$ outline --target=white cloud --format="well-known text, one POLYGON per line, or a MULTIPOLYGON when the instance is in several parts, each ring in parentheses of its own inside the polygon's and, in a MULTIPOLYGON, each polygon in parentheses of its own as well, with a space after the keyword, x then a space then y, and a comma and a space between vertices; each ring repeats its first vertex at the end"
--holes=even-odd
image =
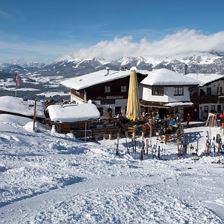
POLYGON ((151 41, 144 38, 139 41, 134 41, 132 37, 128 36, 128 37, 115 38, 111 41, 105 40, 106 41, 101 41, 94 45, 87 48, 83 48, 78 51, 69 55, 74 58, 79 57, 79 58, 94 57, 101 57, 110 60, 125 56, 156 56, 160 57, 173 56, 178 54, 182 54, 201 51, 210 51, 214 50, 219 51, 224 51, 224 32, 220 32, 208 35, 207 35, 195 30, 190 30, 186 29, 177 32, 166 36, 161 40, 151 41))
POLYGON ((182 30, 175 33, 167 35, 161 39, 152 41, 143 37, 140 41, 135 41, 131 36, 117 37, 112 40, 107 40, 101 41, 89 47, 81 48, 86 43, 72 43, 65 40, 57 41, 58 42, 50 41, 52 42, 47 41, 43 42, 37 41, 28 42, 22 41, 16 35, 14 39, 12 35, 8 35, 8 39, 6 40, 7 35, 3 33, 0 38, 0 63, 8 61, 18 60, 22 59, 29 62, 36 61, 44 62, 54 60, 65 54, 61 59, 82 58, 100 57, 108 60, 119 59, 117 58, 128 56, 141 56, 164 57, 201 51, 224 51, 224 32, 219 32, 207 35, 195 30, 182 30), (68 53, 72 51, 75 53, 68 53))

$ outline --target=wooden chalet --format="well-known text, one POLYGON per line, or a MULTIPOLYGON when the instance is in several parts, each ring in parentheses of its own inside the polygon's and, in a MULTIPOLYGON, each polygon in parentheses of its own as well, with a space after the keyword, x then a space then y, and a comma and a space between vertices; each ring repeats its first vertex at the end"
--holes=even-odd
POLYGON ((112 119, 114 118, 106 119, 99 119, 100 114, 95 104, 89 103, 84 103, 82 104, 64 104, 58 105, 60 104, 51 105, 47 107, 47 111, 49 115, 52 131, 56 131, 56 132, 65 134, 70 133, 74 134, 75 137, 79 138, 92 139, 105 138, 109 138, 116 137, 120 132, 120 128, 118 125, 118 119, 112 119))
MULTIPOLYGON (((92 73, 69 79, 62 82, 61 84, 71 89, 70 91, 71 95, 71 102, 81 103, 86 102, 90 100, 95 104, 100 112, 100 116, 108 115, 108 112, 110 112, 112 117, 120 113, 124 114, 126 111, 128 94, 129 82, 130 71, 126 70, 122 71, 116 71, 105 69, 92 73)), ((148 71, 137 71, 137 77, 139 84, 146 76, 148 71)))
POLYGON ((197 86, 193 88, 191 88, 190 92, 190 96, 191 100, 194 104, 194 108, 191 112, 193 117, 195 117, 199 119, 200 120, 207 120, 208 115, 210 112, 213 113, 219 113, 223 111, 224 111, 224 75, 222 74, 212 74, 194 73, 190 73, 185 75, 188 77, 193 78, 199 82, 199 86, 197 86))

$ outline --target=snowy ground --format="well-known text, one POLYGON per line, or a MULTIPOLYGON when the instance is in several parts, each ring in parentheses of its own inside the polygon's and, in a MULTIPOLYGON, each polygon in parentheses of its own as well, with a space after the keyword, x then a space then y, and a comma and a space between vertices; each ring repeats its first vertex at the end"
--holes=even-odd
MULTIPOLYGON (((224 223, 224 172, 223 157, 214 155, 201 157, 197 160, 189 154, 183 158, 177 158, 177 146, 171 142, 166 145, 159 143, 164 150, 161 154, 161 159, 153 159, 151 155, 145 157, 143 161, 138 158, 141 145, 140 138, 137 144, 138 153, 132 153, 131 140, 127 141, 131 154, 127 153, 126 139, 121 139, 119 144, 120 156, 115 156, 115 140, 104 140, 97 142, 84 142, 76 140, 71 136, 52 133, 38 125, 39 132, 32 132, 32 124, 29 119, 0 114, 0 223, 115 223, 224 223), (217 163, 220 159, 221 163, 217 163)), ((220 132, 219 128, 197 127, 185 129, 193 147, 199 138, 199 154, 204 150, 206 131, 213 135, 220 132)), ((158 140, 153 137, 153 145, 158 140)))

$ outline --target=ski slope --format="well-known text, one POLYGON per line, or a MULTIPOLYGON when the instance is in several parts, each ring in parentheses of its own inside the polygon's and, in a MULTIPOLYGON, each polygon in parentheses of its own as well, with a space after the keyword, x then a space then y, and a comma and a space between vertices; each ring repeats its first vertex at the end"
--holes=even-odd
MULTIPOLYGON (((177 147, 172 141, 166 145, 153 138, 153 144, 157 142, 164 149, 161 153, 161 159, 152 158, 151 153, 141 161, 140 159, 141 139, 137 139, 137 153, 132 153, 131 139, 121 139, 119 145, 119 156, 116 156, 115 149, 116 140, 102 140, 98 142, 85 142, 77 140, 73 136, 54 133, 37 124, 37 132, 32 132, 32 121, 26 118, 20 118, 8 115, 0 115, 0 223, 124 223, 224 223, 224 173, 223 156, 214 155, 201 157, 195 161, 188 151, 188 156, 177 158, 177 147), (127 145, 131 153, 127 154, 127 145)), ((186 129, 192 145, 196 147, 199 138, 199 154, 204 150, 207 130, 212 136, 221 132, 219 128, 197 127, 186 129)))

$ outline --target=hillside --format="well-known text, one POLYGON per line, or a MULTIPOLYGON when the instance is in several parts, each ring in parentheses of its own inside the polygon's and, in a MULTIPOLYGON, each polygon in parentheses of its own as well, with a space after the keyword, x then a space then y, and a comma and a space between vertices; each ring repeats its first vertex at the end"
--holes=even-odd
MULTIPOLYGON (((188 156, 177 158, 177 147, 175 143, 171 142, 165 145, 153 137, 152 143, 161 145, 161 159, 153 158, 151 151, 140 162, 141 139, 137 139, 137 153, 132 152, 131 139, 121 139, 119 145, 119 157, 115 152, 115 146, 116 140, 102 140, 98 142, 83 142, 76 139, 71 135, 61 135, 50 131, 38 124, 38 132, 32 132, 32 121, 27 118, 20 118, 8 115, 0 115, 0 122, 1 129, 0 136, 0 223, 4 224, 31 223, 183 223, 220 224, 224 222, 223 210, 224 206, 224 199, 223 164, 217 162, 223 162, 223 156, 201 156, 196 159, 191 155, 192 151, 188 151, 188 156), (127 153, 128 146, 131 153, 127 153)), ((207 127, 185 129, 185 134, 195 148, 199 140, 199 155, 204 151, 207 127)), ((215 127, 210 130, 214 136, 220 129, 215 127)))

